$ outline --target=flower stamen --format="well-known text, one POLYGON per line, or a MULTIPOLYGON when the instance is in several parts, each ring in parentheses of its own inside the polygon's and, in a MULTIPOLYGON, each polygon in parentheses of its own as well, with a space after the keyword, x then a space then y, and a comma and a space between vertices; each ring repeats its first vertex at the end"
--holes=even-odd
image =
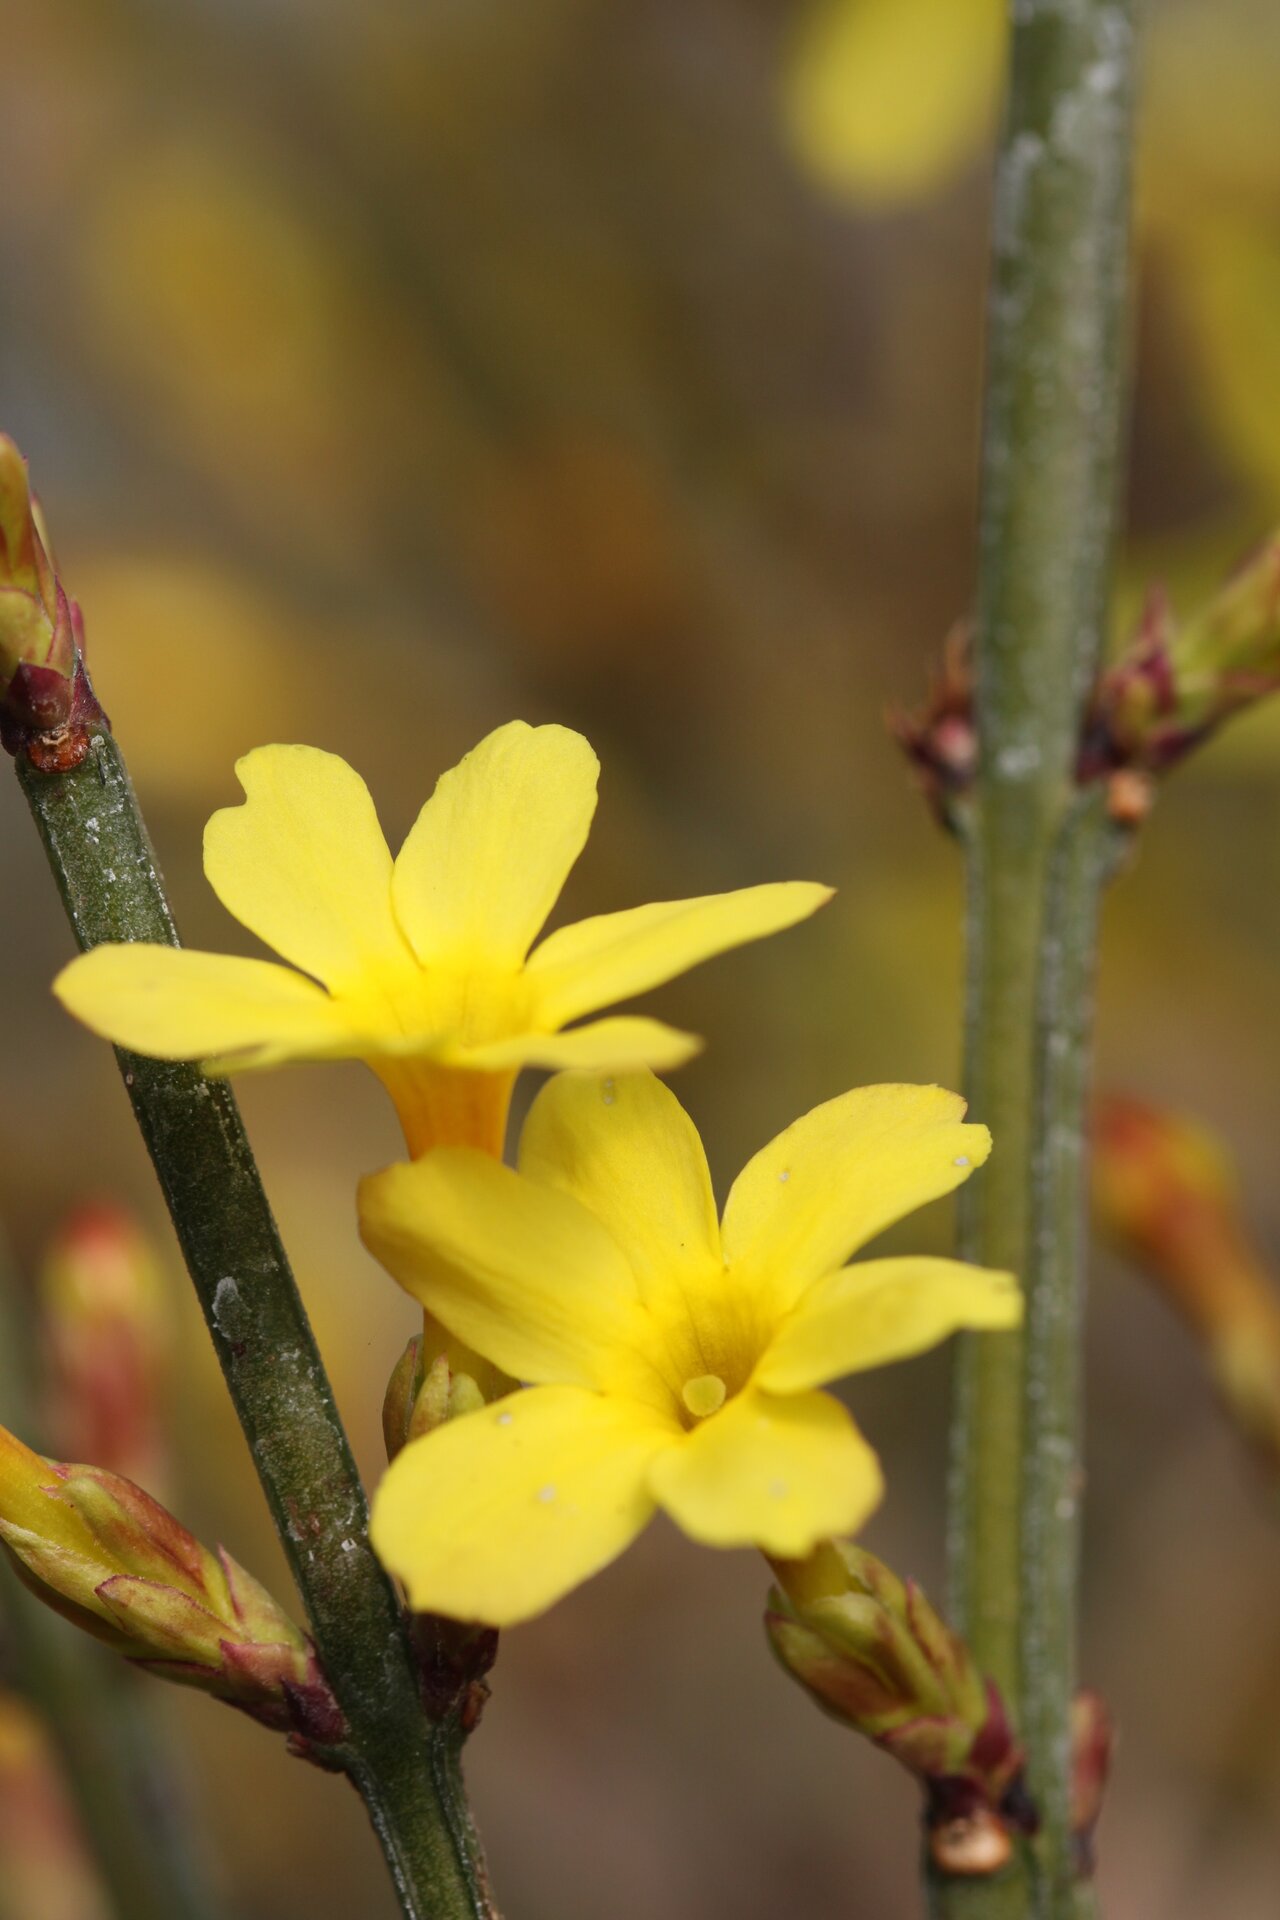
POLYGON ((702 1419, 718 1411, 724 1404, 726 1397, 726 1384, 718 1375, 709 1373, 687 1380, 682 1389, 681 1397, 687 1410, 697 1418, 702 1419))

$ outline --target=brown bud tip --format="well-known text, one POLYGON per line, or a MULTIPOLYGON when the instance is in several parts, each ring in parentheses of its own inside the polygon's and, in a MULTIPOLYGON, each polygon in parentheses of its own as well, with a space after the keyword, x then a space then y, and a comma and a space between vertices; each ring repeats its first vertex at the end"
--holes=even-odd
POLYGON ((1155 788, 1151 777, 1135 769, 1125 768, 1113 772, 1108 778, 1106 792, 1107 813, 1110 819, 1118 825, 1133 828, 1142 824, 1153 807, 1155 788))
POLYGON ((1012 1840, 1002 1821, 988 1809, 978 1807, 970 1814, 945 1821, 931 1831, 929 1839, 930 1858, 939 1872, 954 1877, 986 1877, 994 1874, 1006 1865, 1012 1854, 1012 1840))

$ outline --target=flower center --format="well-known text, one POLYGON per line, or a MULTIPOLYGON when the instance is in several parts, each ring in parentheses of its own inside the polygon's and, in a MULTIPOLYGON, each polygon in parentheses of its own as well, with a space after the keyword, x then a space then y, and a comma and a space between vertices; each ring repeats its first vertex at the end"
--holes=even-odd
POLYGON ((682 1399, 689 1412, 699 1419, 707 1417, 720 1409, 726 1398, 726 1387, 724 1382, 717 1374, 705 1374, 687 1380, 682 1389, 682 1399))

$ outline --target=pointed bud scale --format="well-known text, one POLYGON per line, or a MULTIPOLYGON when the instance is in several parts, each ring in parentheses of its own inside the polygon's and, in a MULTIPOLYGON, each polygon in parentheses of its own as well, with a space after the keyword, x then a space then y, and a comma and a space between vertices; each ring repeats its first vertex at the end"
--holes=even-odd
POLYGON ((91 1460, 130 1480, 161 1490, 167 1477, 162 1400, 169 1345, 160 1270, 151 1244, 128 1214, 111 1204, 82 1206, 69 1216, 46 1250, 39 1281, 49 1358, 50 1402, 48 1429, 61 1456, 91 1460))
POLYGON ((206 1691, 290 1736, 295 1750, 319 1759, 343 1738, 341 1715, 321 1674, 312 1644, 261 1586, 222 1550, 213 1554, 143 1490, 104 1469, 45 1461, 0 1428, 0 1536, 25 1584, 43 1600, 132 1661, 163 1677, 206 1691))
POLYGON ((1204 1350, 1214 1384, 1225 1410, 1273 1474, 1280 1473, 1280 1292, 1243 1219, 1236 1177, 1225 1148, 1193 1121, 1130 1099, 1110 1097, 1099 1105, 1094 1125, 1093 1206, 1100 1229, 1154 1281, 1191 1329, 1204 1350))
POLYGON ((773 1562, 778 1581, 765 1620, 770 1642, 781 1664, 827 1712, 875 1741, 922 1781, 926 1791, 930 1830, 946 1853, 971 1863, 944 1869, 957 1872, 992 1872, 1009 1857, 1009 1830, 1033 1831, 1036 1817, 1021 1787, 1023 1756, 995 1687, 982 1678, 965 1644, 942 1621, 918 1587, 851 1542, 827 1542, 803 1562, 773 1562))
POLYGON ((1087 780, 1125 766, 1155 774, 1173 765, 1232 714, 1280 686, 1280 537, 1278 533, 1258 548, 1209 601, 1179 623, 1162 588, 1153 589, 1132 642, 1098 683, 1086 722, 1078 775, 1087 780))
POLYGON ((513 1390, 517 1382, 450 1335, 430 1314, 424 1314, 424 1333, 410 1340, 392 1373, 385 1396, 382 1416, 384 1441, 390 1462, 408 1442, 435 1430, 446 1421, 474 1411, 513 1390))
POLYGON ((106 724, 83 665, 83 624, 77 605, 67 596, 54 567, 42 514, 30 490, 25 462, 11 439, 0 434, 0 746, 15 756, 20 754, 40 773, 63 773, 82 763, 90 750, 93 734, 106 724))
POLYGON ((71 712, 76 650, 68 600, 56 578, 37 525, 24 460, 12 440, 0 435, 0 695, 13 720, 42 731, 64 724, 71 712))
POLYGON ((924 795, 939 824, 957 832, 964 828, 967 798, 978 766, 978 743, 974 706, 974 678, 971 629, 963 622, 951 631, 944 644, 942 666, 932 677, 926 704, 919 713, 893 712, 889 718, 889 728, 916 771, 924 795))
POLYGON ((1081 1878, 1088 1878, 1093 1870, 1093 1837, 1101 1811, 1114 1747, 1114 1730, 1107 1704, 1095 1690, 1079 1691, 1073 1700, 1071 1717, 1072 1769, 1071 1827, 1077 1854, 1077 1870, 1081 1878))

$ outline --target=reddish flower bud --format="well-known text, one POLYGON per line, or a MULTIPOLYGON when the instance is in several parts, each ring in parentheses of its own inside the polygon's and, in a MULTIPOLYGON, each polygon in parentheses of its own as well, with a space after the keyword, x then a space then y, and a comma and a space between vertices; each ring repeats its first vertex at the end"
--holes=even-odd
POLYGON ((871 1738, 920 1779, 926 1790, 928 1823, 938 1849, 951 1861, 946 1872, 992 1873, 1009 1857, 1011 1830, 1034 1831, 1036 1817, 1022 1787, 1023 1754, 994 1685, 984 1680, 964 1642, 948 1628, 913 1582, 902 1582, 884 1564, 850 1542, 823 1544, 805 1562, 774 1562, 780 1584, 771 1597, 766 1626, 774 1653, 824 1710, 871 1738))
POLYGON ((162 1282, 153 1247, 129 1215, 111 1204, 85 1205, 67 1218, 47 1249, 39 1280, 49 1354, 50 1400, 49 1430, 62 1457, 90 1460, 133 1481, 161 1491, 168 1476, 161 1403, 169 1346, 162 1282))
POLYGON ((319 1761, 345 1737, 342 1716, 319 1667, 314 1647, 268 1593, 221 1549, 211 1553, 157 1502, 133 1483, 102 1469, 43 1460, 0 1427, 0 1536, 22 1580, 39 1598, 140 1666, 168 1679, 206 1691, 291 1737, 293 1749, 319 1761))
POLYGON ((1204 1350, 1215 1386, 1226 1411, 1272 1472, 1280 1473, 1280 1293, 1243 1220, 1235 1176, 1227 1152, 1209 1133, 1190 1120, 1114 1095, 1101 1103, 1096 1114, 1093 1189, 1094 1214, 1102 1231, 1146 1272, 1186 1321, 1204 1350))

